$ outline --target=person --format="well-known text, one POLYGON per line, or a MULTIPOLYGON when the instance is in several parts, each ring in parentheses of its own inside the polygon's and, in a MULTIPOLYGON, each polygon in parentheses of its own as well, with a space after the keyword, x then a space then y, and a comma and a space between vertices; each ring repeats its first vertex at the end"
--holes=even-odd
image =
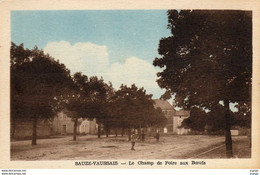
POLYGON ((158 143, 159 141, 159 137, 160 137, 159 133, 159 129, 157 128, 155 137, 157 141, 158 143))
POLYGON ((137 140, 137 135, 134 130, 131 135, 131 146, 132 144, 131 150, 136 150, 134 148, 136 140, 137 140))

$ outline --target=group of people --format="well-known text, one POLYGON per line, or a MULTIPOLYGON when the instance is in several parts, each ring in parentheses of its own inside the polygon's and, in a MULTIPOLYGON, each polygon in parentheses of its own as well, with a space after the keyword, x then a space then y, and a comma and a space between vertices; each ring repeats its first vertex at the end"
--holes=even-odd
MULTIPOLYGON (((134 149, 135 143, 138 139, 139 137, 140 139, 140 136, 135 129, 134 132, 133 130, 130 138, 132 147, 131 146, 131 150, 136 150, 134 149)), ((157 130, 156 133, 156 135, 154 136, 158 142, 159 140, 159 130, 157 130)), ((144 141, 144 137, 145 135, 143 131, 141 134, 141 140, 144 141)))

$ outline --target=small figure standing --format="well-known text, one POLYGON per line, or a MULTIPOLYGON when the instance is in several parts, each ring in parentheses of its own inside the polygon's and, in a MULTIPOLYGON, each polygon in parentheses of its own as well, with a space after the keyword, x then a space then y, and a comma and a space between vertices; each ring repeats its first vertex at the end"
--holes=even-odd
POLYGON ((131 142, 132 146, 131 150, 136 150, 134 148, 136 140, 137 140, 137 135, 138 137, 137 133, 136 135, 134 130, 131 136, 131 142))
POLYGON ((157 141, 158 143, 159 141, 160 136, 159 133, 159 129, 157 129, 156 132, 156 136, 155 137, 157 141))

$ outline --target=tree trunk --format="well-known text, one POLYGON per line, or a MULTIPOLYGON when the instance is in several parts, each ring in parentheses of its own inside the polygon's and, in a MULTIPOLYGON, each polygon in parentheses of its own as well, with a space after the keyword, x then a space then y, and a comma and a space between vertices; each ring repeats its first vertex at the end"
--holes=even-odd
POLYGON ((144 142, 145 140, 145 131, 143 129, 141 132, 141 141, 144 142))
POLYGON ((73 137, 73 141, 76 141, 77 129, 78 119, 76 118, 74 122, 74 128, 73 137))
POLYGON ((225 114, 225 122, 226 120, 225 127, 225 136, 226 152, 226 157, 229 158, 233 157, 232 146, 232 140, 230 128, 231 126, 231 118, 230 113, 229 100, 224 100, 225 114))
POLYGON ((131 130, 132 129, 128 128, 128 141, 131 141, 131 130))
POLYGON ((102 137, 101 136, 101 131, 100 124, 98 124, 98 138, 102 137))
POLYGON ((107 129, 106 127, 106 137, 108 137, 109 131, 108 127, 107 129))
POLYGON ((121 136, 124 136, 124 128, 122 128, 121 132, 121 136))
POLYGON ((33 127, 32 140, 32 145, 36 145, 37 143, 36 144, 37 134, 37 118, 35 118, 37 117, 33 118, 33 127))
POLYGON ((118 129, 116 127, 115 131, 115 135, 117 138, 118 134, 118 129))
POLYGON ((15 135, 15 126, 16 128, 15 121, 15 120, 12 116, 11 125, 11 139, 14 139, 15 135))
POLYGON ((141 135, 141 124, 139 122, 139 127, 136 128, 139 135, 140 133, 141 135))

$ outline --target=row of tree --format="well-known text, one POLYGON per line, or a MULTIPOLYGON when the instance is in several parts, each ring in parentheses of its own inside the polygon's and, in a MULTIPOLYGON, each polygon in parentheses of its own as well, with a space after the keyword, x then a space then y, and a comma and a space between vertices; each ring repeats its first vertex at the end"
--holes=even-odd
POLYGON ((123 85, 117 91, 113 88, 111 83, 105 83, 103 79, 95 76, 89 77, 78 72, 71 76, 70 72, 64 65, 36 47, 33 50, 25 49, 23 44, 19 45, 12 43, 11 48, 11 122, 13 130, 11 134, 14 137, 16 121, 31 121, 33 126, 32 137, 32 145, 36 145, 37 133, 37 122, 44 120, 52 120, 58 111, 64 110, 74 123, 74 131, 73 140, 76 140, 76 130, 79 118, 86 119, 91 119, 95 118, 98 124, 98 137, 100 137, 100 128, 101 124, 107 132, 111 129, 118 130, 116 129, 128 130, 154 126, 158 127, 165 125, 167 121, 160 109, 155 109, 153 105, 152 95, 148 95, 144 89, 136 87, 134 84, 130 87, 123 85))
POLYGON ((165 88, 166 92, 162 97, 167 99, 174 95, 175 105, 191 111, 191 118, 186 121, 186 124, 194 128, 200 123, 206 122, 205 111, 209 112, 208 122, 212 123, 216 126, 217 122, 225 130, 226 146, 226 153, 227 157, 232 157, 232 141, 230 129, 231 125, 234 121, 231 114, 230 103, 237 103, 238 111, 240 118, 240 124, 244 123, 250 127, 251 121, 251 97, 252 75, 252 12, 248 11, 216 10, 168 10, 168 27, 171 31, 172 35, 166 38, 160 40, 158 52, 162 56, 154 60, 153 64, 163 69, 163 71, 158 73, 158 83, 161 88, 165 88), (223 106, 219 105, 223 102, 223 106))
MULTIPOLYGON (((205 111, 204 109, 196 107, 192 107, 190 110, 190 117, 184 120, 182 123, 181 127, 188 128, 197 131, 201 132, 205 132, 205 131, 209 134, 217 134, 217 133, 221 134, 225 129, 225 110, 223 105, 219 104, 215 104, 209 111, 205 111)), ((237 109, 238 107, 240 108, 238 111, 234 112, 235 111, 230 111, 230 126, 250 128, 251 124, 251 122, 250 111, 248 111, 249 107, 244 104, 239 104, 241 105, 236 105, 237 109)))

